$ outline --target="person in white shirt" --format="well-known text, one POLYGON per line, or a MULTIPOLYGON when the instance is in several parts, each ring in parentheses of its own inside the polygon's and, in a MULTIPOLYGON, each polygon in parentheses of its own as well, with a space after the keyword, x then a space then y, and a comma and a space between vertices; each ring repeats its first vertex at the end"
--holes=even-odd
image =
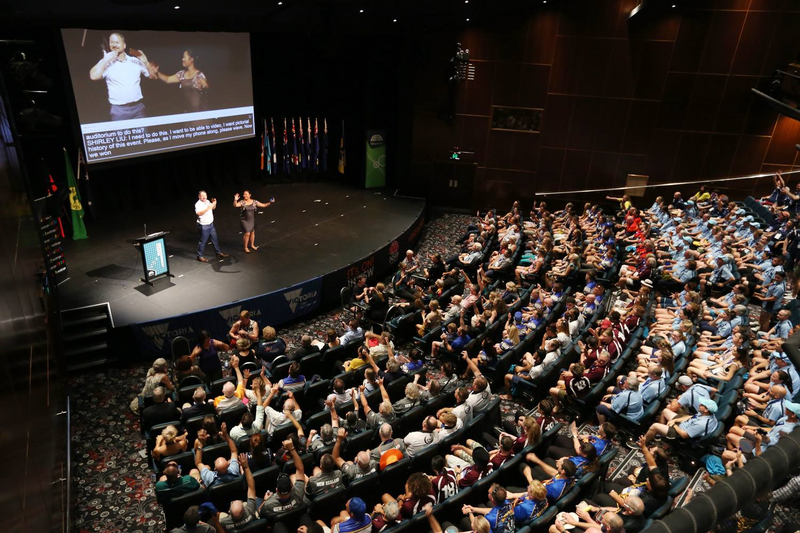
POLYGON ((227 258, 230 254, 223 253, 220 248, 218 243, 217 234, 214 225, 214 218, 213 211, 216 209, 217 203, 216 197, 209 201, 206 191, 200 190, 198 196, 198 200, 195 205, 195 211, 197 218, 197 226, 200 232, 200 240, 198 245, 197 260, 206 263, 209 261, 203 257, 206 245, 210 238, 218 258, 227 258))
POLYGON ((131 55, 125 54, 126 45, 124 35, 115 32, 110 35, 108 41, 110 50, 104 54, 103 58, 90 69, 90 80, 97 81, 102 79, 106 81, 110 106, 109 114, 112 121, 126 120, 146 117, 145 108, 140 84, 142 76, 151 78, 150 74, 153 70, 144 52, 131 50, 131 55))
POLYGON ((404 443, 406 447, 406 452, 411 459, 419 452, 426 447, 437 442, 440 434, 435 431, 438 426, 438 420, 434 417, 429 415, 423 422, 421 431, 417 431, 409 432, 404 439, 404 443))

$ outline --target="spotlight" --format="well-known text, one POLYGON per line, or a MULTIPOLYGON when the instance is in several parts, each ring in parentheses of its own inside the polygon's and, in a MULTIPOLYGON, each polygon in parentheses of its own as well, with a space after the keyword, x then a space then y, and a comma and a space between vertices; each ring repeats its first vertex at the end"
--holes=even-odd
POLYGON ((466 22, 469 22, 471 20, 468 18, 466 18, 466 22))
POLYGON ((174 8, 175 10, 179 10, 180 8, 180 6, 179 5, 175 5, 174 8))
POLYGON ((365 10, 361 9, 360 8, 359 13, 364 13, 364 11, 365 10))
POLYGON ((395 22, 396 24, 397 20, 396 18, 392 20, 394 21, 392 22, 395 22))
POLYGON ((279 7, 280 6, 284 3, 280 1, 278 3, 279 7))

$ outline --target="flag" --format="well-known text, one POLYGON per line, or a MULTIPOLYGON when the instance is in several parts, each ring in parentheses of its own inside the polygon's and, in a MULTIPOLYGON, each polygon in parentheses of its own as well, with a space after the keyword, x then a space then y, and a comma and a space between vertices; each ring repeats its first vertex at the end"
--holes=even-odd
POLYGON ((91 188, 89 175, 87 166, 81 150, 79 149, 78 155, 79 159, 79 163, 78 179, 80 179, 80 169, 83 167, 85 184, 84 185, 84 192, 86 196, 86 209, 93 220, 97 220, 97 214, 95 208, 92 188, 91 188))
POLYGON ((327 171, 328 167, 327 165, 328 153, 328 136, 327 123, 327 119, 322 119, 324 120, 323 141, 323 151, 321 159, 322 169, 323 171, 327 171))
POLYGON ((313 168, 315 172, 319 172, 319 149, 318 124, 318 120, 319 119, 315 118, 314 125, 314 152, 312 161, 313 163, 313 168))
POLYGON ((307 151, 308 163, 307 165, 309 170, 313 170, 313 151, 311 129, 311 125, 310 116, 307 119, 307 145, 308 149, 307 151))
POLYGON ((266 126, 266 122, 265 124, 265 130, 262 134, 261 139, 261 147, 260 166, 260 170, 264 171, 265 167, 265 142, 266 126))
POLYGON ((338 171, 341 175, 345 173, 346 160, 345 143, 345 134, 344 121, 342 121, 342 131, 340 143, 340 149, 338 167, 338 171))
POLYGON ((282 155, 284 164, 284 169, 287 174, 289 174, 291 170, 290 164, 290 160, 288 148, 287 129, 287 122, 285 117, 284 119, 283 145, 282 155))
POLYGON ((306 169, 307 165, 307 150, 303 123, 302 118, 298 118, 299 126, 299 130, 301 146, 299 166, 303 169, 306 169))
POLYGON ((272 117, 271 116, 270 121, 271 131, 272 135, 270 144, 273 161, 272 162, 272 174, 277 174, 277 159, 276 140, 274 124, 272 117))
POLYGON ((297 137, 295 127, 295 121, 292 117, 292 130, 291 128, 293 144, 292 149, 292 164, 296 167, 298 163, 297 137))
MULTIPOLYGON (((273 172, 273 160, 269 136, 269 131, 267 125, 266 119, 264 119, 264 130, 263 139, 262 154, 265 152, 265 157, 262 155, 262 161, 266 158, 266 170, 269 175, 273 172)), ((264 168, 262 164, 262 171, 264 168)))
MULTIPOLYGON (((49 186, 47 189, 47 196, 50 197, 58 191, 58 187, 52 175, 49 171, 49 169, 46 169, 49 179, 49 186)), ((63 224, 60 216, 57 217, 59 227, 60 235, 63 239, 65 237, 65 233, 63 224)))
POLYGON ((73 235, 74 240, 86 239, 88 237, 84 223, 84 211, 81 202, 80 194, 78 188, 77 183, 66 149, 64 149, 65 163, 66 167, 68 187, 70 192, 69 197, 72 217, 73 235))

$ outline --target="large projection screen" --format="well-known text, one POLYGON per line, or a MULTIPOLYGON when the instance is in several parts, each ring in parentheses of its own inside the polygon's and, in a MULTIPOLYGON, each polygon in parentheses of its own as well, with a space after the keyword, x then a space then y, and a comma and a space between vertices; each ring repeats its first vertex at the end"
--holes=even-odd
POLYGON ((155 154, 255 136, 249 34, 230 33, 171 32, 63 29, 62 34, 79 120, 83 147, 89 164, 155 154))

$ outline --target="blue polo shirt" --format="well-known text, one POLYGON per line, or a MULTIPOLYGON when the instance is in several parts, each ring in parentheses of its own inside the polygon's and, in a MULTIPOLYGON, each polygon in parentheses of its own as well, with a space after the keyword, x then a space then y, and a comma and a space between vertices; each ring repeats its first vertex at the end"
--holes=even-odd
POLYGON ((360 519, 352 518, 352 517, 345 521, 338 524, 334 527, 333 532, 346 533, 366 533, 372 530, 372 519, 367 513, 360 519))
POLYGON ((634 421, 638 421, 644 414, 642 396, 638 391, 623 390, 612 398, 612 410, 619 414, 622 414, 634 421))
POLYGON ((688 390, 681 394, 678 400, 679 404, 688 410, 692 413, 698 413, 700 402, 703 399, 710 399, 710 388, 701 384, 693 384, 688 390))
POLYGON ((526 494, 514 508, 514 512, 515 520, 518 526, 525 525, 542 514, 549 506, 547 499, 536 501, 530 499, 527 494, 526 494))
POLYGON ((778 338, 787 339, 793 327, 792 321, 788 320, 783 320, 776 323, 775 328, 775 332, 774 336, 778 338))
POLYGON ((783 434, 789 434, 798 426, 798 422, 792 423, 787 422, 788 417, 784 416, 778 420, 773 428, 768 431, 766 441, 762 441, 762 451, 766 450, 766 448, 777 443, 783 434))
POLYGON ((714 414, 710 415, 702 416, 696 413, 693 417, 680 423, 679 427, 685 431, 686 431, 690 438, 700 440, 713 433, 716 429, 719 423, 714 414))
POLYGON ((556 476, 544 482, 547 493, 547 499, 550 503, 554 503, 570 489, 573 483, 573 479, 562 479, 556 476))
POLYGON ((773 399, 769 401, 763 411, 762 416, 768 419, 776 422, 784 416, 785 410, 784 404, 785 400, 782 398, 780 399, 773 399))
POLYGON ((645 403, 649 403, 656 399, 663 392, 666 387, 666 384, 663 379, 654 380, 648 377, 646 381, 641 385, 639 391, 645 403))
POLYGON ((590 436, 589 440, 595 448, 597 452, 598 457, 602 456, 611 444, 611 440, 605 440, 595 436, 590 436))
POLYGON ((762 307, 765 311, 772 312, 779 310, 782 306, 782 302, 785 291, 785 282, 772 282, 767 289, 765 298, 776 297, 776 301, 762 302, 762 307))

